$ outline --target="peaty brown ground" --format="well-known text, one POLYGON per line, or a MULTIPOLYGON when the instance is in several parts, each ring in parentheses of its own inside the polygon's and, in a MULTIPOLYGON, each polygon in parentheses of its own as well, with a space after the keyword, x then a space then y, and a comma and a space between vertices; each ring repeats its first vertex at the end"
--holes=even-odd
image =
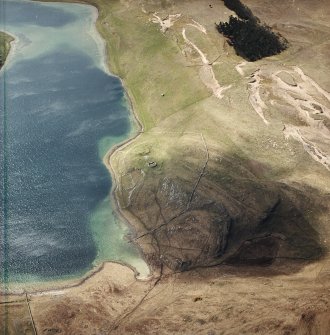
POLYGON ((202 334, 209 335, 230 334, 234 335, 241 334, 328 334, 330 313, 329 299, 330 295, 330 278, 323 273, 319 265, 309 265, 294 275, 288 275, 288 266, 283 267, 279 264, 272 269, 259 267, 239 268, 230 267, 201 269, 165 276, 155 286, 155 279, 147 282, 136 281, 131 270, 121 265, 108 263, 103 270, 78 287, 64 290, 58 294, 30 295, 31 300, 30 304, 38 334, 78 334, 85 335, 118 334, 137 334, 141 335, 154 334, 202 334))

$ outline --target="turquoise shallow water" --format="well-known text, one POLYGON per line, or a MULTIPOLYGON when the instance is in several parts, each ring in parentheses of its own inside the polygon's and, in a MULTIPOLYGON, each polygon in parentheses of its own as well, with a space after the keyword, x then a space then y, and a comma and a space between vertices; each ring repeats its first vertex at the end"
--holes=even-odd
POLYGON ((6 283, 55 280, 80 276, 105 260, 122 261, 135 267, 143 275, 148 274, 148 267, 141 258, 137 249, 124 240, 128 228, 114 215, 109 193, 112 185, 109 174, 102 162, 103 155, 114 145, 122 141, 132 134, 132 124, 123 89, 119 79, 110 75, 106 70, 102 43, 94 28, 95 10, 91 6, 67 4, 46 4, 27 1, 5 1, 1 3, 0 29, 15 35, 16 41, 8 62, 0 74, 1 160, 1 257, 0 261, 2 282, 6 283))

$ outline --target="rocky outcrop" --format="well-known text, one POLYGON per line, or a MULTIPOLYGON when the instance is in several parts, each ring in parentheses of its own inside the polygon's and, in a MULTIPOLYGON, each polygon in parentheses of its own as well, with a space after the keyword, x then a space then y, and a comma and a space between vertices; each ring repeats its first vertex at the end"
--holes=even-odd
MULTIPOLYGON (((196 267, 211 266, 217 264, 232 264, 267 265, 272 263, 277 259, 299 259, 310 260, 317 259, 322 253, 318 235, 311 222, 311 216, 306 215, 316 198, 312 191, 304 189, 301 185, 291 186, 281 183, 262 180, 253 174, 257 163, 251 164, 231 158, 223 158, 220 164, 212 155, 205 165, 202 148, 195 144, 188 150, 181 140, 172 140, 178 152, 182 148, 180 159, 173 158, 169 161, 165 158, 166 152, 171 150, 171 146, 162 152, 163 159, 151 144, 147 151, 147 157, 132 146, 125 160, 125 166, 131 166, 120 178, 116 194, 120 201, 123 213, 134 218, 136 231, 135 241, 140 245, 150 261, 156 266, 162 263, 174 271, 182 271, 196 267), (151 158, 158 163, 153 169, 142 162, 151 158)), ((123 172, 125 167, 121 165, 123 172)))

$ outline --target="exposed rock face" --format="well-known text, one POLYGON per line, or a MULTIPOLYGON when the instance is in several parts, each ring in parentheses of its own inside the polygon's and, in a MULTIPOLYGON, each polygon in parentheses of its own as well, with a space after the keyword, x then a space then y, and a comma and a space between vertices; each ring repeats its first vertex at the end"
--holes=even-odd
MULTIPOLYGON (((204 265, 221 256, 225 253, 229 233, 231 226, 231 218, 226 209, 218 204, 208 202, 204 199, 196 199, 187 210, 184 203, 180 208, 173 203, 171 204, 167 203, 166 212, 179 212, 175 216, 168 219, 166 224, 154 232, 153 236, 156 242, 160 247, 161 260, 171 268, 177 270, 185 270, 193 266, 200 265, 204 265)), ((166 204, 166 197, 160 203, 166 204)))
MULTIPOLYGON (((196 194, 189 209, 167 204, 166 212, 179 213, 165 222, 170 222, 152 233, 155 243, 159 248, 159 252, 166 265, 175 270, 183 270, 196 266, 205 266, 220 262, 236 264, 270 264, 278 257, 313 259, 320 255, 321 251, 317 242, 317 235, 302 214, 301 210, 280 188, 275 191, 256 183, 247 183, 240 189, 241 194, 224 190, 221 198, 211 202, 207 196, 207 189, 202 190, 196 194), (254 199, 248 199, 241 195, 250 193, 252 189, 259 190, 254 195, 254 199)), ((289 188, 287 192, 294 198, 298 192, 289 188)), ((161 201, 160 206, 164 208, 161 201)), ((233 184, 233 189, 237 186, 233 184)))
MULTIPOLYGON (((143 156, 133 145, 125 161, 126 166, 136 165, 122 175, 133 184, 129 187, 121 187, 116 190, 125 214, 133 215, 137 225, 137 241, 154 265, 164 264, 174 271, 182 271, 201 266, 209 266, 222 263, 235 264, 265 265, 270 264, 277 258, 300 259, 315 259, 321 255, 322 250, 318 242, 318 235, 306 217, 306 212, 313 205, 315 195, 309 191, 310 197, 305 196, 306 190, 280 183, 262 181, 253 175, 256 164, 237 167, 232 159, 227 158, 221 163, 217 162, 212 155, 205 166, 202 148, 195 144, 188 150, 185 144, 189 139, 180 139, 172 140, 176 150, 181 150, 181 160, 176 160, 175 168, 172 162, 157 156, 157 149, 151 145, 148 149, 148 157, 143 156), (154 168, 146 168, 142 162, 151 155, 160 164, 154 168)), ((173 148, 169 147, 162 151, 164 157, 173 148)))

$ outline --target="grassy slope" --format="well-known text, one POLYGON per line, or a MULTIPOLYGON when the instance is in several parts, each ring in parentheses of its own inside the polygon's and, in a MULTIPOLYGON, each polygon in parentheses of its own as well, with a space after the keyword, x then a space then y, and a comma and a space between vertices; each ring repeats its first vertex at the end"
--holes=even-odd
MULTIPOLYGON (((151 5, 148 14, 142 12, 140 6, 132 1, 127 7, 119 1, 91 0, 87 2, 98 7, 100 16, 96 26, 106 42, 110 69, 121 78, 130 97, 135 112, 146 131, 156 127, 159 131, 190 132, 203 133, 208 139, 227 151, 240 151, 232 134, 232 129, 237 127, 240 122, 246 123, 244 114, 240 117, 241 109, 235 107, 228 113, 228 100, 218 101, 206 86, 202 84, 199 75, 200 67, 186 59, 182 51, 186 47, 181 34, 182 27, 185 26, 187 35, 191 38, 203 41, 204 37, 199 33, 185 25, 186 17, 176 23, 177 30, 168 30, 165 35, 160 32, 159 25, 151 22, 153 9, 151 5), (220 130, 222 135, 220 142, 218 136, 220 130), (165 92, 164 98, 160 95, 165 92)), ((205 49, 212 60, 224 52, 211 43, 206 43, 205 49)), ((222 71, 221 81, 225 84, 231 82, 233 77, 238 75, 232 70, 228 72, 222 71)), ((242 98, 247 102, 247 95, 242 98)), ((253 113, 252 118, 258 119, 253 113)), ((219 41, 222 40, 218 33, 219 41)))
POLYGON ((126 8, 118 1, 112 1, 94 0, 92 1, 100 10, 100 19, 97 24, 100 33, 107 42, 107 50, 109 57, 109 64, 112 71, 122 79, 132 101, 133 107, 146 131, 157 125, 166 117, 200 100, 207 98, 211 94, 200 84, 196 73, 192 75, 191 70, 181 64, 178 55, 181 51, 176 43, 159 32, 159 26, 152 23, 146 24, 146 15, 142 13, 137 13, 136 8, 126 8), (165 92, 165 97, 160 96, 165 92))
MULTIPOLYGON (((268 163, 270 159, 276 171, 280 171, 284 160, 291 169, 293 163, 285 152, 282 159, 273 161, 271 157, 282 153, 261 150, 256 143, 255 134, 258 132, 261 143, 272 131, 283 142, 283 136, 275 129, 266 129, 260 119, 252 109, 248 101, 248 95, 246 91, 246 83, 238 74, 234 67, 241 61, 231 50, 225 47, 224 40, 214 27, 214 23, 218 18, 224 10, 222 2, 205 15, 210 15, 208 22, 202 22, 208 31, 208 37, 186 24, 193 21, 185 15, 169 30, 164 34, 160 32, 159 25, 151 22, 152 13, 159 11, 159 5, 150 4, 146 9, 147 13, 142 12, 140 3, 133 1, 125 2, 117 0, 73 0, 73 2, 82 2, 96 6, 100 12, 97 27, 106 44, 109 66, 112 72, 120 77, 131 100, 133 109, 146 132, 154 127, 159 131, 166 131, 203 133, 209 143, 230 155, 234 152, 244 156, 258 156, 260 160, 268 163), (199 72, 200 68, 197 54, 183 55, 187 48, 181 33, 183 27, 186 27, 186 35, 200 47, 212 61, 220 56, 219 64, 213 66, 216 77, 223 86, 233 84, 232 89, 226 92, 226 97, 220 101, 213 96, 210 90, 201 81, 199 72)), ((163 15, 189 9, 192 18, 198 19, 200 7, 190 4, 187 8, 163 9, 163 15)), ((181 6, 186 6, 184 1, 181 6)), ((68 0, 59 1, 72 2, 68 0)), ((282 125, 277 126, 281 129, 282 125)))
MULTIPOLYGON (((84 2, 95 5, 99 10, 98 30, 107 43, 107 51, 110 70, 122 79, 133 106, 135 112, 146 131, 156 127, 160 131, 190 132, 203 133, 209 143, 228 155, 237 154, 242 157, 257 157, 260 161, 272 165, 273 171, 271 177, 282 177, 283 165, 292 170, 296 164, 289 154, 287 150, 281 151, 271 148, 265 151, 262 144, 272 137, 285 147, 282 131, 282 123, 275 124, 271 129, 266 127, 250 105, 246 88, 246 80, 238 75, 235 66, 242 60, 235 56, 233 51, 225 47, 224 39, 214 30, 214 18, 210 17, 208 22, 202 22, 208 31, 207 37, 194 28, 188 27, 191 19, 185 15, 173 27, 164 34, 160 32, 159 25, 151 22, 152 14, 161 8, 153 5, 146 6, 147 13, 142 12, 140 4, 132 1, 126 3, 122 1, 88 0, 84 2), (225 93, 226 97, 221 100, 216 99, 200 79, 200 62, 196 53, 183 55, 187 47, 180 33, 185 26, 187 37, 193 41, 213 60, 220 56, 219 64, 213 66, 216 77, 223 86, 232 84, 232 88, 225 93), (278 160, 272 159, 276 155, 278 160)), ((164 8, 162 15, 180 12, 181 8, 164 8)), ((189 8, 191 17, 199 20, 198 6, 195 13, 193 3, 189 8)), ((260 64, 251 65, 249 72, 253 72, 260 64)), ((223 4, 221 2, 216 12, 221 13, 223 4)))

